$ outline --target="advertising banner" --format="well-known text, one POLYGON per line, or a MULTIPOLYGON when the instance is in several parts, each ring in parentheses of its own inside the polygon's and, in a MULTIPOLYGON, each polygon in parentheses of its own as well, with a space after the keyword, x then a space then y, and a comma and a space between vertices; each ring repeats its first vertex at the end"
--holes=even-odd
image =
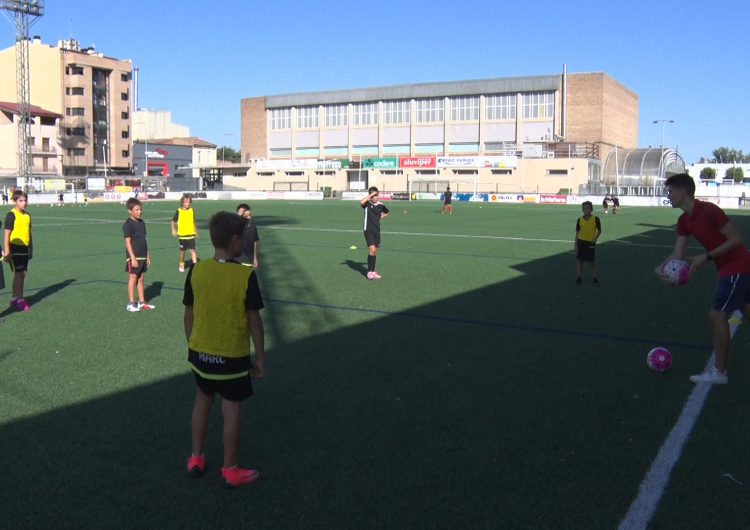
POLYGON ((489 202, 506 203, 524 203, 524 194, 489 194, 489 202))
POLYGON ((399 167, 399 159, 395 157, 389 157, 387 158, 368 158, 363 161, 363 169, 395 169, 399 167))
POLYGON ((436 168, 436 157, 432 156, 424 156, 420 157, 399 157, 399 168, 415 168, 419 169, 426 168, 436 168))
POLYGON ((343 168, 349 167, 349 160, 338 160, 334 159, 328 160, 306 159, 285 159, 281 160, 257 160, 255 167, 256 170, 321 170, 330 169, 337 170, 343 168))
POLYGON ((541 204, 568 204, 568 197, 564 195, 554 195, 542 194, 538 197, 541 204))
POLYGON ((482 167, 482 157, 470 156, 458 157, 460 156, 451 156, 447 157, 437 157, 437 167, 445 168, 456 167, 462 167, 475 168, 482 167))
POLYGON ((45 191, 65 191, 65 179, 45 179, 43 182, 45 191))

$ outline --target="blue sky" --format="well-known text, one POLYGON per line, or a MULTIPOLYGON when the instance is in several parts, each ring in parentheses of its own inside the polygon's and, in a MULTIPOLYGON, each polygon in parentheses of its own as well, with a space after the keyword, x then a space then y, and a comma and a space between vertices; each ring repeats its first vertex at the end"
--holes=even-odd
MULTIPOLYGON (((560 73, 565 62, 570 73, 602 71, 639 94, 639 146, 661 145, 663 125, 651 122, 668 118, 676 123, 664 127, 665 144, 679 149, 688 164, 722 146, 750 151, 749 68, 750 4, 744 0, 709 2, 662 0, 621 2, 540 0, 523 4, 470 0, 454 3, 417 0, 412 1, 348 2, 249 1, 201 2, 168 0, 119 2, 46 0, 44 14, 29 31, 48 44, 73 36, 84 46, 94 45, 105 55, 131 60, 140 70, 140 107, 172 110, 174 122, 189 126, 192 134, 221 145, 240 146, 240 98, 253 96, 398 84, 560 73)), ((13 45, 15 29, 4 17, 0 26, 0 47, 13 45)))

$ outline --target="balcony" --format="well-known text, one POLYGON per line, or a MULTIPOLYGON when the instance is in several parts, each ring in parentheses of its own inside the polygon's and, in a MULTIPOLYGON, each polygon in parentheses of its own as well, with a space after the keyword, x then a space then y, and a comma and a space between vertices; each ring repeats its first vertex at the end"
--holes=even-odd
POLYGON ((58 154, 54 147, 46 146, 48 147, 30 146, 30 153, 35 156, 51 156, 56 157, 58 154))

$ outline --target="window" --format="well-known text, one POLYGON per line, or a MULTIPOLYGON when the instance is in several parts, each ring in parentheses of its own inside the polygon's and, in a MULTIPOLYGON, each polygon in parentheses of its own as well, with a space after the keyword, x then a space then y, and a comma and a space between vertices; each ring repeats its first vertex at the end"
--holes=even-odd
POLYGON ((122 150, 121 152, 122 158, 129 158, 129 150, 122 150))
POLYGON ((516 120, 516 94, 496 94, 496 95, 485 96, 485 116, 487 120, 516 120))
POLYGON ((35 137, 28 137, 28 144, 31 148, 32 147, 34 146, 36 142, 35 137))
POLYGON ((547 169, 547 174, 551 176, 564 176, 568 174, 568 170, 566 169, 549 169, 548 171, 547 169))
POLYGON ((125 120, 127 120, 129 117, 129 113, 127 111, 123 111, 121 114, 121 118, 125 120))
POLYGON ((439 123, 444 121, 444 99, 440 98, 435 98, 433 99, 420 99, 416 100, 417 109, 416 110, 416 119, 417 123, 439 123))
POLYGON ((389 125, 406 124, 410 124, 410 100, 397 100, 395 101, 388 101, 384 102, 384 114, 385 124, 389 125))
POLYGON ((272 109, 269 111, 270 115, 271 126, 271 130, 282 130, 291 129, 291 108, 284 108, 282 109, 272 109))
POLYGON ((128 72, 124 73, 121 73, 121 81, 126 82, 128 82, 130 79, 130 73, 128 72))
POLYGON ((66 67, 66 75, 83 75, 84 71, 83 67, 72 65, 70 65, 66 67))
POLYGON ((357 103, 353 104, 353 109, 354 125, 359 126, 378 125, 378 102, 369 102, 367 103, 357 103))
POLYGON ((84 88, 82 87, 66 87, 66 95, 84 95, 84 88))
POLYGON ((68 136, 85 136, 85 131, 84 127, 69 127, 65 129, 68 136))
POLYGON ((69 116, 84 116, 84 108, 79 107, 75 107, 73 108, 66 108, 66 115, 69 116))
POLYGON ((84 156, 85 154, 85 148, 68 148, 67 151, 67 155, 70 156, 84 156))
POLYGON ((121 136, 124 140, 125 139, 129 138, 129 131, 125 130, 123 131, 121 131, 121 136))
POLYGON ((479 96, 462 96, 460 97, 454 97, 450 98, 451 106, 451 121, 478 121, 479 117, 479 96))
POLYGON ((318 106, 309 106, 307 107, 297 107, 297 128, 302 129, 319 128, 318 110, 318 106))
POLYGON ((523 94, 523 119, 552 118, 554 115, 554 92, 535 92, 531 93, 523 94))
POLYGON ((348 124, 348 105, 328 105, 324 107, 325 111, 325 127, 346 127, 348 124))
POLYGON ((126 92, 122 92, 121 95, 121 100, 124 101, 128 101, 129 99, 129 94, 126 92))

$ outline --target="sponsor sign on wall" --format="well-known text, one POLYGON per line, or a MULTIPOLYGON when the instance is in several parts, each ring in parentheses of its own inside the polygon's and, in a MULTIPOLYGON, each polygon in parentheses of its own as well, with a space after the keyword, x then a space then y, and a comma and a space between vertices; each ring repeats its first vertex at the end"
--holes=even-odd
POLYGON ((284 159, 282 160, 258 160, 255 166, 256 170, 322 170, 331 169, 336 170, 349 167, 349 160, 339 160, 293 159, 284 159))
POLYGON ((510 203, 520 203, 524 202, 524 194, 489 194, 489 202, 510 203))
POLYGON ((395 157, 389 157, 387 158, 368 158, 363 161, 363 169, 395 169, 399 167, 399 159, 395 157))
POLYGON ((564 195, 554 195, 542 194, 538 197, 541 204, 568 204, 568 197, 564 195))
POLYGON ((436 168, 436 157, 432 156, 423 156, 419 157, 399 157, 399 168, 414 168, 418 169, 429 168, 436 168))

